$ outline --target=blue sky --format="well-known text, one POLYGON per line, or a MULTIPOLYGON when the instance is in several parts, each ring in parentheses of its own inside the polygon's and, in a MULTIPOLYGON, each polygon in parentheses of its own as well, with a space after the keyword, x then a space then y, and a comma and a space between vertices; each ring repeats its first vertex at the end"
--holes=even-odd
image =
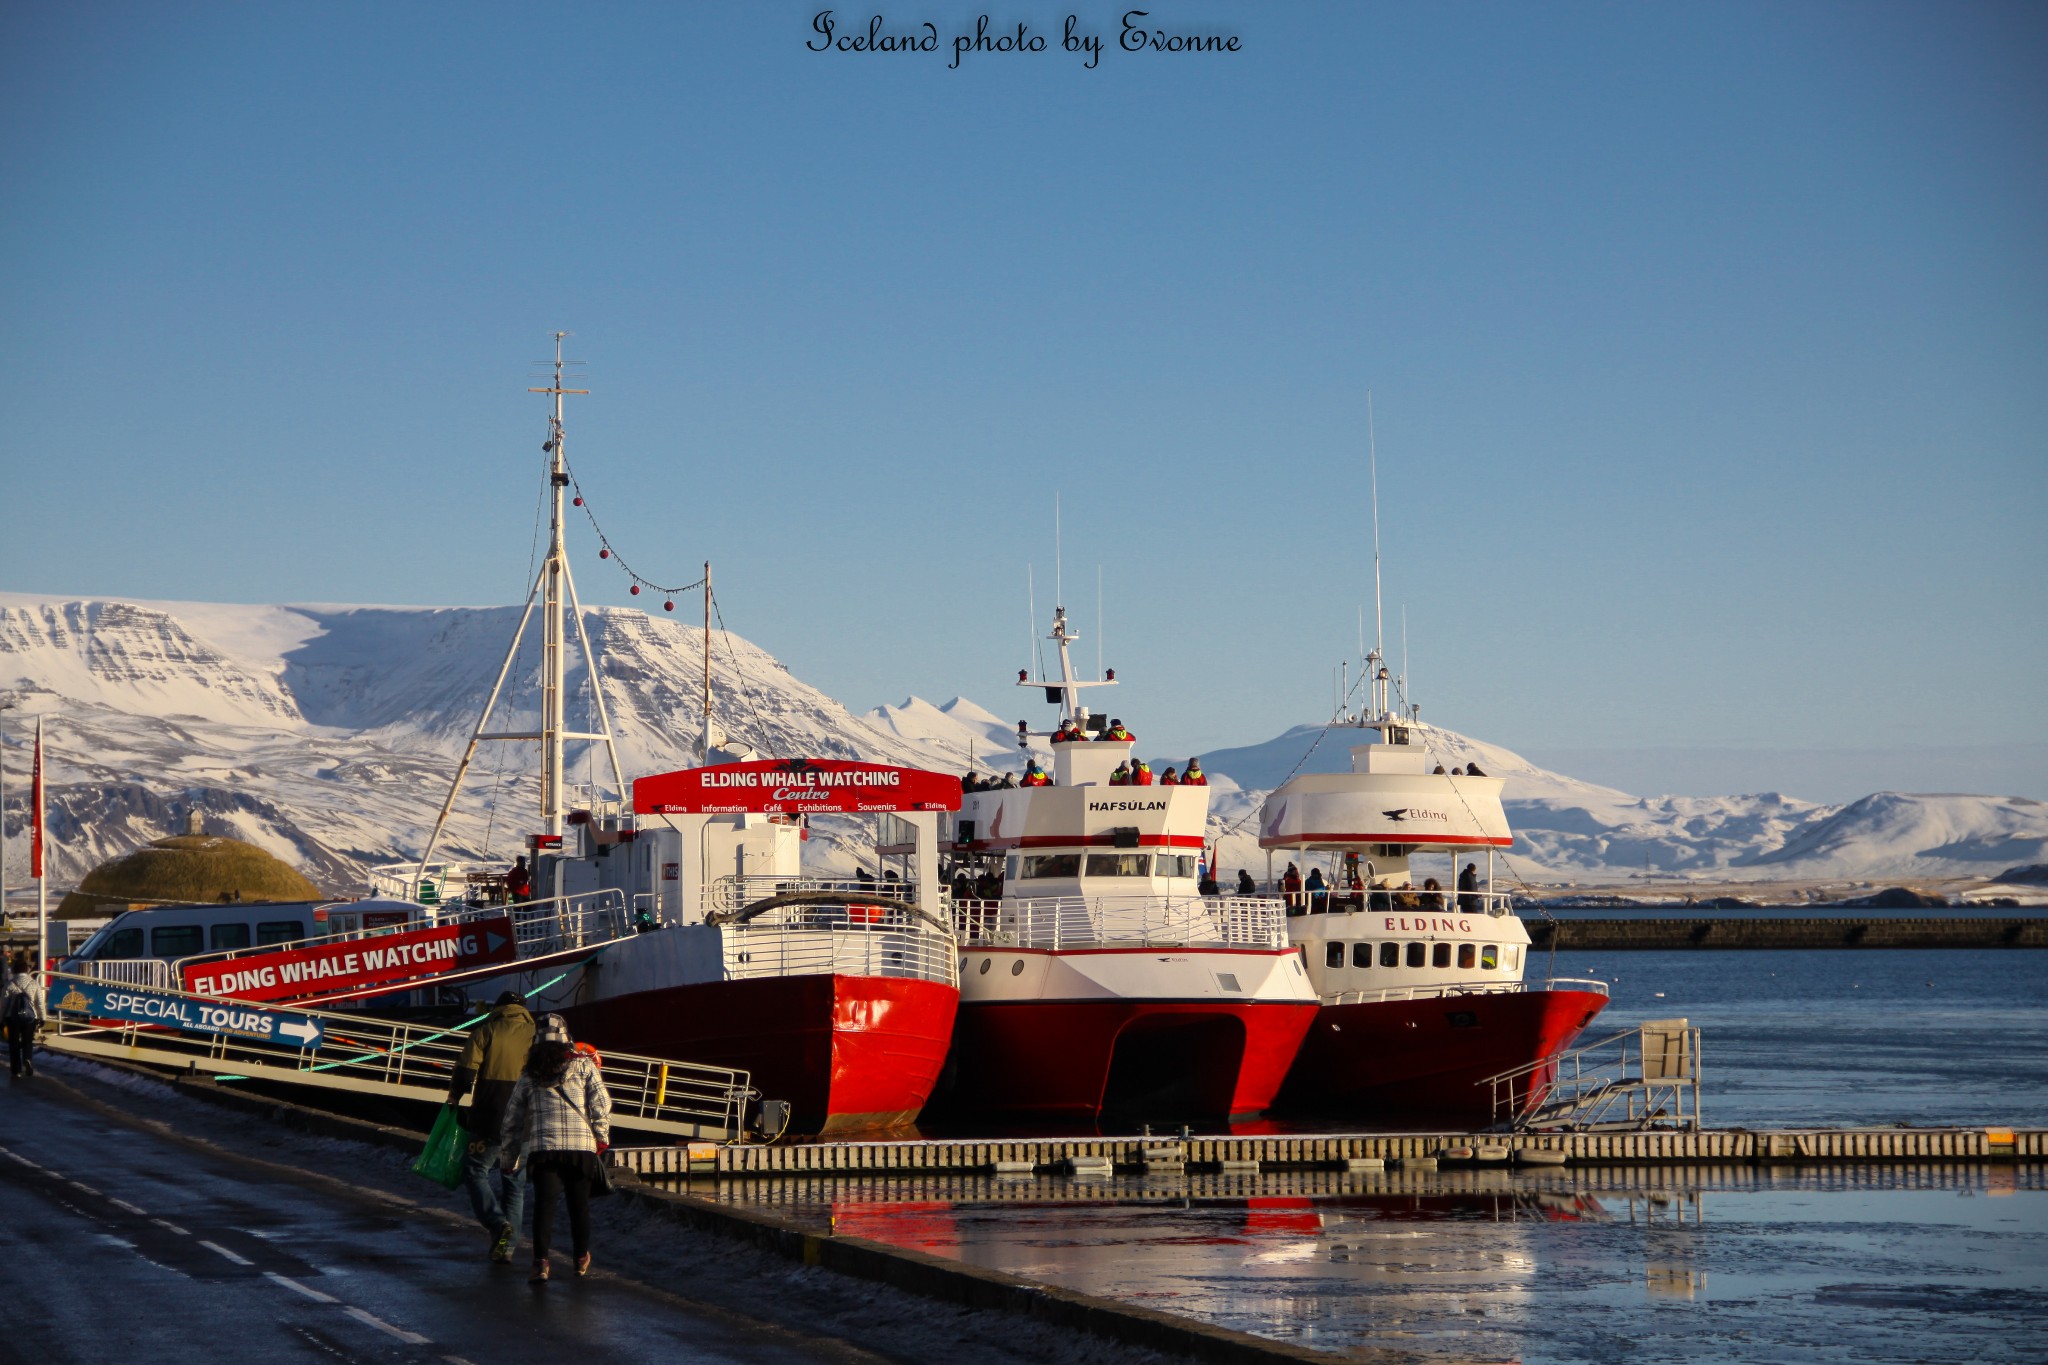
MULTIPOLYGON (((1051 602, 1053 495, 1062 498, 1065 591, 1093 667, 1098 568, 1121 716, 1173 749, 1246 744, 1321 715, 1372 594, 1365 394, 1376 410, 1389 645, 1399 663, 1401 611, 1424 718, 1645 791, 1765 789, 1836 799, 1878 786, 2048 793, 2048 435, 2048 9, 2028 4, 1575 5, 1154 3, 1153 24, 1241 37, 1238 54, 1105 53, 1094 71, 1056 48, 1064 16, 1113 40, 1123 4, 835 6, 842 27, 938 25, 939 54, 811 53, 815 5, 13 5, 0 14, 0 260, 9 590, 223 600, 495 604, 524 596, 545 409, 524 387, 561 327, 595 394, 572 404, 569 454, 606 532, 651 579, 687 583, 714 560, 726 622, 850 705, 964 693, 1007 714, 1026 647, 1028 565, 1042 628, 1051 602), (1050 34, 1054 51, 950 60, 950 38, 980 14, 1050 34)), ((632 600, 579 527, 577 577, 587 603, 632 600)))

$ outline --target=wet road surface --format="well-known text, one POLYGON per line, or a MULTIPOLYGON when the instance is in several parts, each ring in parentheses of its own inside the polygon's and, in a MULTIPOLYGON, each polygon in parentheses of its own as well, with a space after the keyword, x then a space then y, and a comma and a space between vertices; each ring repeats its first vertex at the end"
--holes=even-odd
POLYGON ((172 1360, 438 1362, 605 1361, 773 1362, 874 1360, 880 1358, 838 1339, 820 1338, 682 1299, 601 1272, 578 1282, 558 1257, 556 1281, 529 1288, 524 1253, 511 1266, 489 1264, 483 1232, 450 1217, 422 1217, 381 1193, 309 1180, 282 1167, 194 1147, 129 1125, 46 1072, 45 1078, 12 1085, 0 1112, 0 1260, 7 1289, 0 1358, 35 1362, 172 1360))

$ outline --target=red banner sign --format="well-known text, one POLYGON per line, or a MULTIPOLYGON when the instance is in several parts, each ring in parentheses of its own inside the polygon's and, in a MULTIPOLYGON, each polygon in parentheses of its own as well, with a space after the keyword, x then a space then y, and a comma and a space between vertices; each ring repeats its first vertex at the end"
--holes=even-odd
POLYGON ((654 775, 634 781, 634 809, 639 815, 745 813, 786 814, 934 811, 957 811, 961 804, 961 780, 954 776, 915 769, 835 760, 797 759, 735 763, 654 775))
POLYGON ((455 925, 347 939, 310 948, 250 953, 239 957, 187 963, 182 970, 185 991, 255 1002, 332 995, 362 988, 514 961, 517 956, 510 917, 497 915, 455 925))

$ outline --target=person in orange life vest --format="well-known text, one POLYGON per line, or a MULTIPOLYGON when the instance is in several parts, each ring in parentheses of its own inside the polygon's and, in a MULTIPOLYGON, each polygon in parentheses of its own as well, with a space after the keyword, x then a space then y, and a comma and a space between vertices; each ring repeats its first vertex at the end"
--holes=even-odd
POLYGON ((1128 765, 1124 763, 1121 763, 1113 770, 1108 780, 1108 785, 1115 786, 1125 786, 1131 784, 1131 771, 1128 765))
POLYGON ((1131 785, 1140 786, 1146 786, 1153 785, 1154 778, 1148 763, 1139 758, 1133 765, 1131 771, 1131 785))
POLYGON ((1113 718, 1110 727, 1101 733, 1100 739, 1107 741, 1134 741, 1134 735, 1123 724, 1120 719, 1113 718))
POLYGON ((1049 777, 1042 769, 1036 759, 1031 759, 1028 764, 1021 783, 1025 787, 1043 787, 1052 785, 1049 777))
POLYGON ((1175 767, 1169 766, 1162 775, 1159 782, 1160 786, 1179 785, 1179 780, 1175 767))
POLYGON ((1077 721, 1070 719, 1063 723, 1050 739, 1052 743, 1074 742, 1086 739, 1086 735, 1077 721))
POLYGON ((508 899, 516 903, 529 901, 532 896, 531 878, 526 859, 523 855, 516 857, 514 866, 507 872, 505 883, 508 899))
POLYGON ((1201 770, 1198 759, 1190 758, 1180 779, 1181 785, 1202 786, 1208 785, 1205 774, 1201 770))

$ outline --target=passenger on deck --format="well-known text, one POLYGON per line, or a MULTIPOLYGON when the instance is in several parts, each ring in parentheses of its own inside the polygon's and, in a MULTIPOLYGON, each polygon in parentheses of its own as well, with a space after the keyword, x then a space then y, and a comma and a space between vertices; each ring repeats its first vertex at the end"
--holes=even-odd
POLYGON ((1288 915, 1302 915, 1305 911, 1302 891, 1303 885, 1301 875, 1295 864, 1290 861, 1281 879, 1281 885, 1288 915))
POLYGON ((1329 900, 1327 888, 1320 868, 1313 868, 1310 872, 1306 884, 1308 914, 1326 913, 1329 908, 1329 900))
POLYGON ((1433 775, 1446 775, 1446 770, 1443 765, 1439 763, 1433 769, 1433 775))
POLYGON ((973 885, 965 870, 956 872, 951 882, 951 894, 956 904, 971 898, 973 894, 973 885))
POLYGON ((856 869, 856 880, 862 888, 871 890, 875 885, 875 880, 863 865, 856 869))
POLYGON ((1475 863, 1468 863, 1458 877, 1458 910, 1462 913, 1475 913, 1479 909, 1478 882, 1475 863))
POLYGON ((1014 789, 1018 786, 1016 775, 1011 773, 1005 773, 999 785, 1001 789, 1014 789))
POLYGON ((963 793, 971 793, 981 789, 979 774, 970 769, 962 779, 963 793))
POLYGON ((1044 787, 1052 785, 1050 777, 1044 772, 1036 759, 1032 759, 1028 762, 1021 785, 1025 787, 1044 787))
POLYGON ((1139 758, 1132 766, 1130 779, 1131 785, 1140 786, 1148 786, 1153 785, 1154 779, 1152 771, 1148 763, 1139 758))
POLYGON ((1181 779, 1181 784, 1191 786, 1208 786, 1206 776, 1201 769, 1198 759, 1190 757, 1181 779))
POLYGON ((1483 776, 1485 775, 1476 763, 1467 765, 1467 775, 1474 776, 1483 776))
POLYGON ((516 858, 513 866, 506 875, 505 883, 508 900, 513 903, 522 903, 532 899, 532 890, 531 877, 526 858, 522 855, 516 858))
POLYGON ((1057 743, 1082 741, 1087 739, 1087 735, 1077 720, 1069 719, 1062 723, 1058 729, 1051 737, 1051 743, 1057 743))
POLYGON ((1248 897, 1257 895, 1257 884, 1246 869, 1240 869, 1237 875, 1236 895, 1248 897))
POLYGON ((1130 785, 1131 779, 1131 772, 1127 763, 1119 763, 1109 776, 1108 785, 1115 786, 1123 786, 1130 785))
POLYGON ((1120 719, 1112 718, 1109 728, 1102 732, 1098 739, 1106 741, 1116 741, 1129 742, 1134 740, 1134 736, 1123 724, 1120 719))
POLYGON ((1440 883, 1434 877, 1425 879, 1422 890, 1425 909, 1442 910, 1446 908, 1443 903, 1442 890, 1440 883))
POLYGON ((1179 778, 1176 770, 1173 766, 1169 766, 1160 777, 1159 785, 1166 786, 1179 785, 1179 778))

